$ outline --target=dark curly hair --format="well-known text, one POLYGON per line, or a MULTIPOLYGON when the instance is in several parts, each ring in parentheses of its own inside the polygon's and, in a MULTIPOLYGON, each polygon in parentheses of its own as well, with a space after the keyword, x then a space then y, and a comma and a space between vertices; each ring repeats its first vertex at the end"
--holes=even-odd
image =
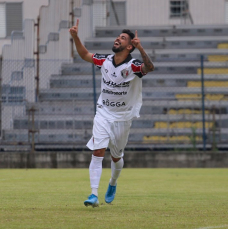
MULTIPOLYGON (((131 32, 132 31, 128 29, 124 29, 123 28, 122 33, 124 33, 128 34, 132 41, 133 38, 134 40, 135 34, 131 32)), ((129 43, 132 45, 132 49, 131 49, 130 53, 134 51, 135 47, 131 44, 131 42, 129 43)))

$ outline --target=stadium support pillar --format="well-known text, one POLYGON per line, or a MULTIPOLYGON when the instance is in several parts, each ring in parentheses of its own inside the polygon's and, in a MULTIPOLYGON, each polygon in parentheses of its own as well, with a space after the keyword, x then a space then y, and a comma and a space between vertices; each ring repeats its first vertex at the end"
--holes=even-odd
MULTIPOLYGON (((71 3, 71 12, 69 14, 71 17, 71 27, 74 26, 74 0, 72 0, 71 3)), ((74 58, 74 42, 72 37, 70 38, 71 50, 71 57, 74 58)))
POLYGON ((40 40, 40 16, 38 16, 37 20, 37 24, 36 22, 35 27, 37 27, 37 41, 36 46, 37 44, 36 51, 35 53, 34 51, 34 55, 36 55, 36 78, 35 76, 36 84, 36 103, 39 99, 39 82, 40 78, 39 74, 40 75, 39 71, 40 67, 40 58, 39 54, 40 54, 39 50, 40 40))
POLYGON ((32 107, 28 109, 28 138, 29 142, 31 142, 31 150, 27 155, 27 168, 33 168, 37 167, 35 165, 35 133, 39 131, 35 129, 35 111, 36 111, 35 107, 32 106, 32 107), (32 142, 30 140, 30 133, 32 136, 32 142), (30 120, 30 116, 32 116, 32 120, 30 120))
POLYGON ((206 140, 205 125, 205 107, 204 103, 205 99, 204 88, 204 57, 205 56, 201 55, 201 86, 202 102, 202 117, 203 131, 202 135, 203 143, 203 149, 205 152, 206 148, 206 140))

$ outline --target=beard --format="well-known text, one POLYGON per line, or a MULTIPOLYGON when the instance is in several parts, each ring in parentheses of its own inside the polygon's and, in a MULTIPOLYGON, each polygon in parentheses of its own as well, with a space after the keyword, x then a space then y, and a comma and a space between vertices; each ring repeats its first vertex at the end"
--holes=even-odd
POLYGON ((125 49, 121 46, 120 45, 117 49, 114 45, 112 48, 112 50, 115 54, 116 53, 123 51, 125 49))

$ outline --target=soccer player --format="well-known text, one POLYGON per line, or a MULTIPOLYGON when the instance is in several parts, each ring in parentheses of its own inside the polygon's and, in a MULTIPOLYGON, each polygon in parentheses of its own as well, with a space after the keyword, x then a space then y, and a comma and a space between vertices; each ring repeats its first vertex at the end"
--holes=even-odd
POLYGON ((102 161, 104 157, 106 148, 109 147, 111 155, 111 177, 105 197, 106 203, 110 203, 114 200, 117 184, 117 180, 120 174, 124 164, 123 155, 124 157, 124 149, 127 143, 133 117, 139 117, 139 113, 142 103, 142 77, 149 72, 154 70, 154 65, 144 50, 137 35, 137 31, 133 33, 129 30, 123 30, 121 34, 115 39, 112 50, 116 54, 94 54, 89 52, 81 42, 78 33, 79 19, 77 19, 76 25, 68 30, 73 38, 77 51, 81 58, 86 61, 94 64, 101 69, 102 76, 101 83, 101 93, 97 102, 97 109, 93 124, 93 134, 86 146, 93 151, 92 158, 90 163, 89 170, 92 193, 84 203, 85 206, 97 207, 99 205, 98 196, 98 189, 102 171, 102 161), (132 58, 131 53, 136 47, 141 54, 143 61, 132 58))

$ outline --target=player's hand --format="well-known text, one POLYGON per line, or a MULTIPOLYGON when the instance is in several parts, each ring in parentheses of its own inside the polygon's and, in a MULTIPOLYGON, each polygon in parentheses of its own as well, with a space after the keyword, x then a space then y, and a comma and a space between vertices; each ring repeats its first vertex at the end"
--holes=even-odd
POLYGON ((72 37, 74 38, 78 37, 78 30, 79 20, 78 18, 74 27, 73 25, 73 27, 69 29, 69 31, 72 37))
POLYGON ((140 41, 140 39, 138 37, 137 30, 135 31, 135 35, 134 39, 131 40, 133 41, 131 41, 134 47, 138 49, 138 48, 142 47, 140 41))

